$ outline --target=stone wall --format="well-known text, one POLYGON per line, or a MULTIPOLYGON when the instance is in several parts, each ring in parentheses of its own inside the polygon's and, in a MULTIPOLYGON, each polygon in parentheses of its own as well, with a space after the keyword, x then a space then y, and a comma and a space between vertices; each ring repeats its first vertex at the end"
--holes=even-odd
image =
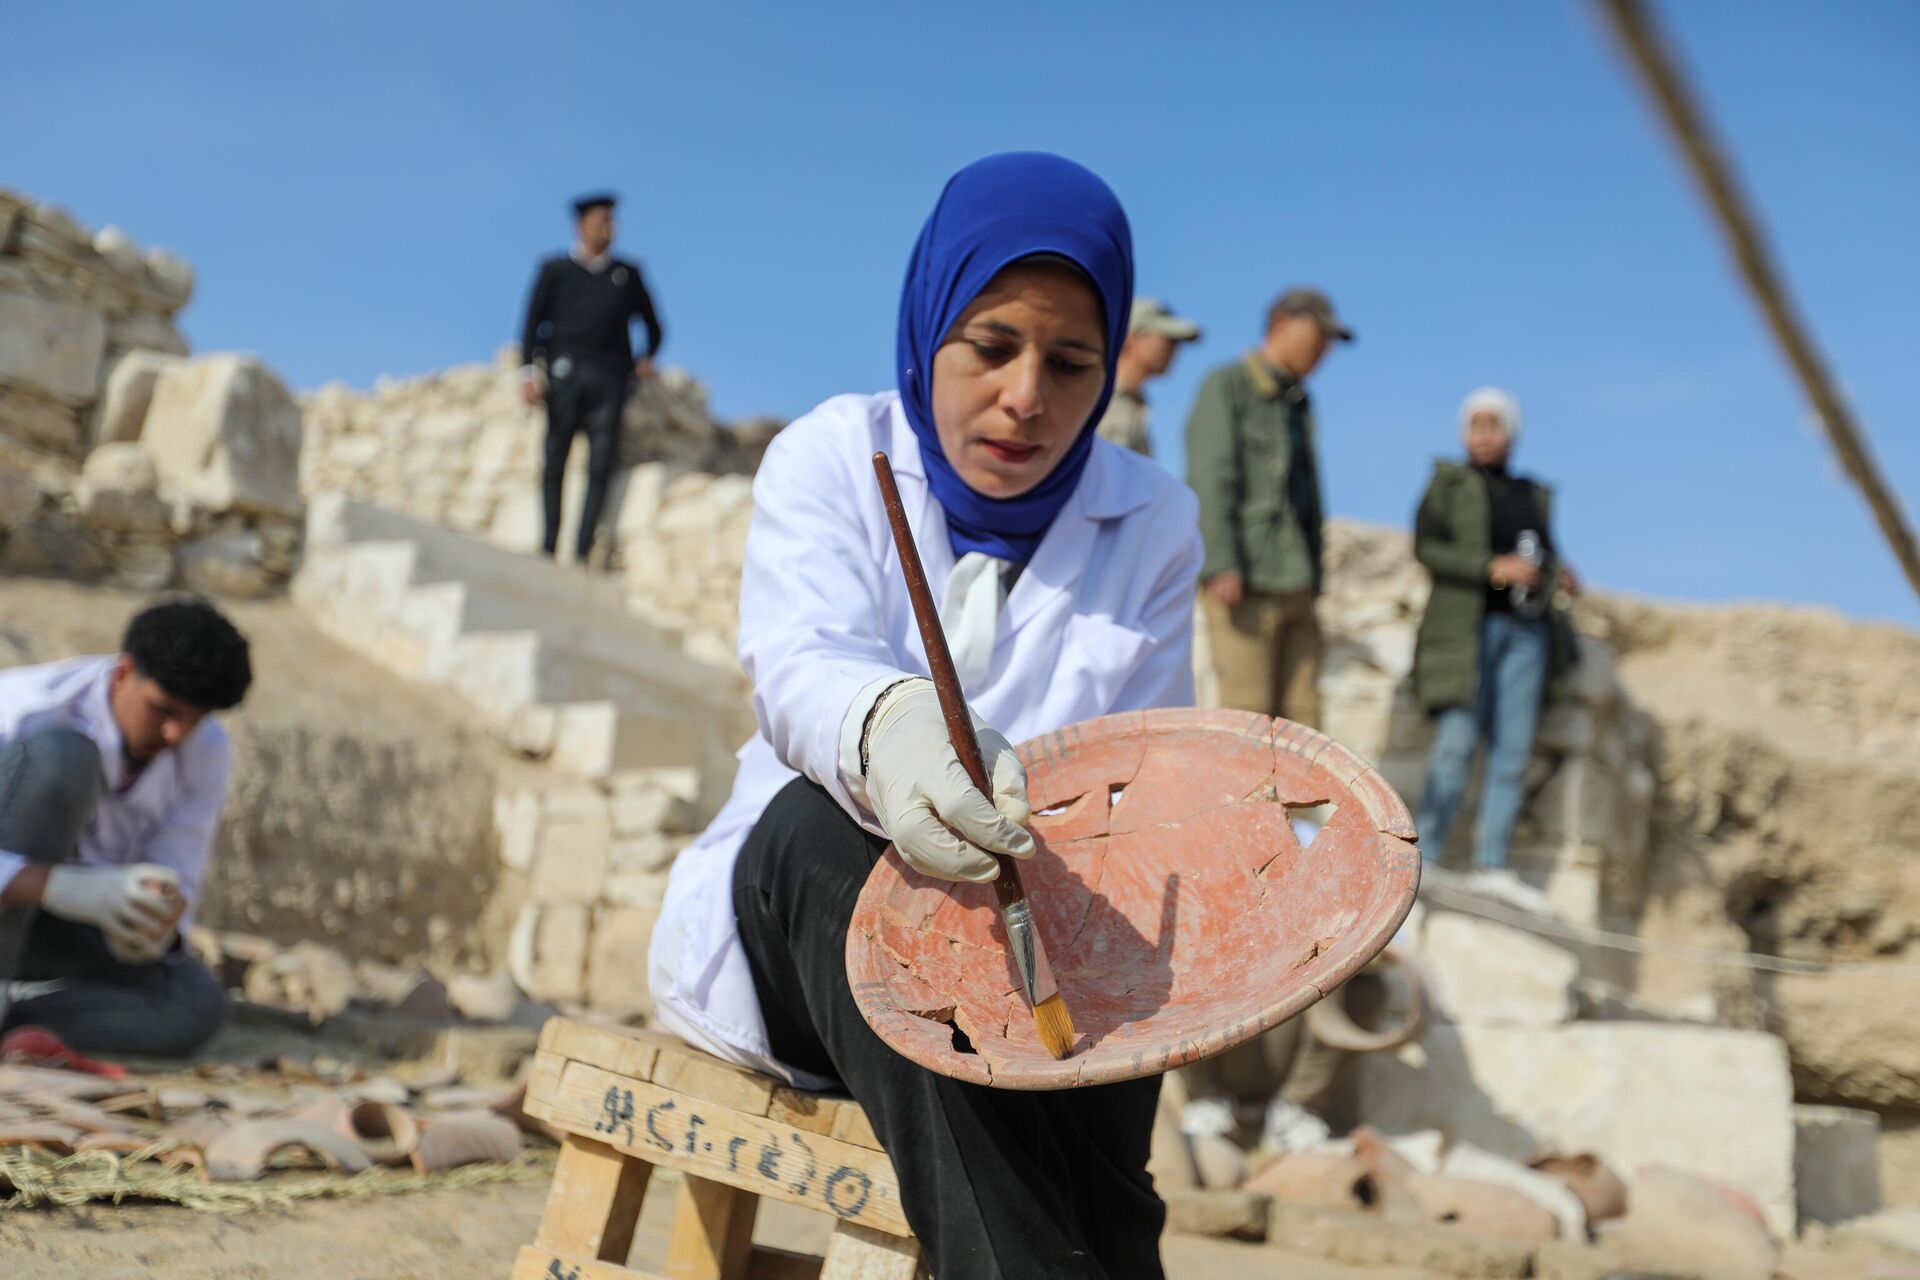
POLYGON ((92 234, 63 210, 0 187, 0 436, 77 461, 100 438, 101 416, 109 383, 122 362, 139 351, 184 355, 188 349, 174 319, 192 296, 194 277, 189 264, 164 249, 142 250, 127 234, 112 226, 92 234))
MULTIPOLYGON (((543 521, 540 487, 545 430, 545 408, 523 404, 516 347, 503 347, 491 365, 466 365, 411 379, 384 378, 367 394, 334 383, 303 398, 304 434, 301 475, 304 492, 338 491, 524 552, 538 550, 543 521)), ((686 633, 687 652, 732 666, 738 579, 750 500, 750 474, 779 423, 762 418, 726 425, 710 416, 703 386, 680 370, 668 369, 635 387, 622 420, 621 467, 612 488, 596 552, 599 563, 625 575, 634 612, 686 633)), ((560 559, 569 560, 585 483, 586 441, 578 437, 568 460, 560 559)))
POLYGON ((176 586, 214 594, 261 595, 279 589, 295 566, 302 506, 297 485, 300 419, 292 398, 270 371, 250 356, 223 354, 191 359, 174 319, 192 295, 193 273, 184 261, 163 250, 143 251, 116 227, 91 235, 63 211, 0 189, 0 570, 94 579, 147 591, 176 586))

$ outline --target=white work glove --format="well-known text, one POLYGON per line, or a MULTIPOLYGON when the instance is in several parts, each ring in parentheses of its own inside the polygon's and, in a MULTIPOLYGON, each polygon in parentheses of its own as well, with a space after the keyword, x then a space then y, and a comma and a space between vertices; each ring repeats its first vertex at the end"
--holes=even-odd
POLYGON ((50 867, 40 903, 42 908, 62 918, 100 927, 114 956, 126 963, 145 963, 158 958, 170 943, 180 914, 176 872, 162 865, 141 863, 123 867, 97 867, 62 864, 50 867))
POLYGON ((1024 859, 1032 857, 1037 846, 1024 825, 1031 817, 1024 770, 1007 739, 975 717, 973 723, 992 792, 991 800, 973 786, 951 743, 934 684, 928 679, 913 679, 885 692, 873 710, 867 740, 867 790, 869 803, 881 826, 907 863, 927 875, 946 880, 985 882, 997 878, 999 866, 987 851, 1024 859))

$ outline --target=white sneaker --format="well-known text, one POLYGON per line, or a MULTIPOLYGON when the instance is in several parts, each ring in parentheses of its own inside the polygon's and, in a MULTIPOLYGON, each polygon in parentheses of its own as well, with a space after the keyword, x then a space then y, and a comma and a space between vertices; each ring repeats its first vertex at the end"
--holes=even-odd
POLYGON ((1551 915, 1546 894, 1521 880, 1510 868, 1476 869, 1468 880, 1468 889, 1515 909, 1539 915, 1551 915))

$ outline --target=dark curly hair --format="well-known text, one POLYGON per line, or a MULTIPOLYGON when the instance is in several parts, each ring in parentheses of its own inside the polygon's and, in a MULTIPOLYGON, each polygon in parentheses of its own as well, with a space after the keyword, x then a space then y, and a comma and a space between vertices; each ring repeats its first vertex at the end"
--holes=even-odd
POLYGON ((206 711, 221 711, 239 704, 253 680, 248 643, 231 622, 206 600, 195 597, 165 599, 142 610, 129 622, 122 647, 140 674, 158 683, 170 696, 206 711))

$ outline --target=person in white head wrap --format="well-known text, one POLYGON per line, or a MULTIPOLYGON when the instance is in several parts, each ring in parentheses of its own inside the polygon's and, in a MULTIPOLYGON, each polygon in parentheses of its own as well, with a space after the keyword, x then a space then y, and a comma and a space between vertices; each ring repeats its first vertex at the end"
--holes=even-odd
POLYGON ((1510 470, 1509 460, 1522 423, 1519 405, 1510 392, 1485 386, 1470 393, 1460 405, 1459 420, 1467 455, 1465 462, 1438 460, 1415 520, 1415 554, 1432 575, 1433 587, 1419 630, 1414 667, 1415 694, 1435 725, 1426 783, 1417 818, 1421 849, 1431 864, 1440 862, 1465 795, 1474 754, 1485 739, 1488 757, 1474 850, 1474 887, 1525 909, 1544 910, 1544 897, 1508 868, 1509 847, 1524 793, 1523 781, 1540 713, 1552 679, 1571 663, 1574 651, 1564 603, 1576 585, 1558 554, 1550 523, 1551 490, 1510 470))

